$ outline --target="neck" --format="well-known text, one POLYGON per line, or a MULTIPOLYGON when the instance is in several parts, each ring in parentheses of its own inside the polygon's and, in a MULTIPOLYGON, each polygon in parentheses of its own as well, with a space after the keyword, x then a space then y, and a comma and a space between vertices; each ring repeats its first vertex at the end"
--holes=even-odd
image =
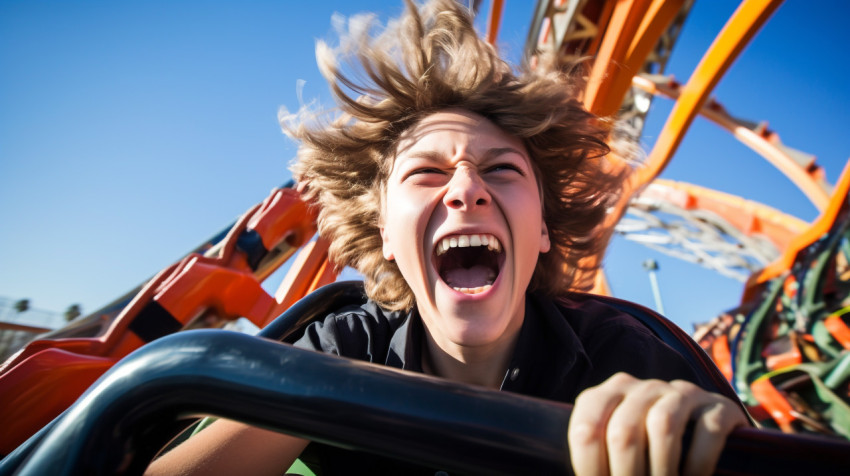
POLYGON ((500 388, 518 337, 518 333, 506 342, 495 344, 491 346, 476 348, 457 346, 451 349, 442 349, 434 340, 426 329, 423 343, 422 366, 424 373, 437 376, 451 380, 496 389, 500 388))

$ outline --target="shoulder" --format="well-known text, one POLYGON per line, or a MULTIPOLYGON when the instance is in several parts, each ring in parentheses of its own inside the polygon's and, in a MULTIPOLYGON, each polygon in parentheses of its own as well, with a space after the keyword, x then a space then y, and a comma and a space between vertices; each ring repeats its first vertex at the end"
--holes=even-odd
POLYGON ((351 305, 343 307, 308 325, 303 334, 293 345, 299 347, 356 359, 373 361, 377 354, 385 354, 390 341, 395 333, 408 317, 408 313, 386 311, 370 300, 361 305, 351 305))
MULTIPOLYGON (((652 341, 660 341, 651 330, 630 313, 612 305, 612 301, 606 298, 589 294, 572 293, 555 300, 555 304, 563 316, 585 344, 600 340, 607 341, 623 337, 631 337, 646 338, 652 341)), ((638 306, 629 302, 628 305, 638 306)))
POLYGON ((696 373, 685 357, 665 342, 647 325, 629 312, 632 310, 656 314, 636 304, 592 295, 575 293, 559 299, 554 303, 578 337, 591 363, 595 381, 600 382, 617 372, 625 372, 639 378, 655 378, 665 380, 683 379, 694 382, 698 380, 696 373))

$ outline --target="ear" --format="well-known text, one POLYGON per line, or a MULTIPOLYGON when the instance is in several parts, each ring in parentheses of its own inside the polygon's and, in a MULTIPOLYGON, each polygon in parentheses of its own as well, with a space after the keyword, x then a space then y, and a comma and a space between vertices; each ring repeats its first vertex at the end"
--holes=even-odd
POLYGON ((388 234, 383 227, 379 227, 380 234, 382 239, 383 247, 382 245, 383 254, 384 258, 389 261, 395 260, 394 254, 391 249, 390 242, 388 234))
POLYGON ((547 253, 551 249, 551 245, 549 237, 547 225, 546 225, 545 221, 542 221, 542 225, 540 247, 540 253, 547 253))

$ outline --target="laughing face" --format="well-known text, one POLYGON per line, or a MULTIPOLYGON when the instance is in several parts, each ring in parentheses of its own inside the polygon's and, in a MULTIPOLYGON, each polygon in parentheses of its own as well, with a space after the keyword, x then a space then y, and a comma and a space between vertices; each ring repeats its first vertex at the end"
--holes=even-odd
POLYGON ((519 139, 509 135, 484 117, 463 110, 452 109, 427 116, 402 136, 386 187, 381 231, 384 257, 395 262, 415 295, 417 307, 432 343, 449 354, 457 355, 459 349, 504 349, 513 343, 522 323, 526 291, 540 254, 549 251, 550 243, 542 212, 539 188, 525 147, 519 139))

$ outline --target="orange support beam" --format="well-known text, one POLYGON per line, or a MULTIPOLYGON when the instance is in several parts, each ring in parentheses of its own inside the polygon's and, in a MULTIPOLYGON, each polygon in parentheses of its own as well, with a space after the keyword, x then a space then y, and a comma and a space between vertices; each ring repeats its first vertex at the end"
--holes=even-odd
MULTIPOLYGON (((636 33, 624 53, 622 59, 612 58, 617 63, 609 64, 608 69, 609 73, 597 87, 595 83, 589 82, 586 101, 591 100, 589 104, 593 112, 604 117, 616 114, 622 103, 631 85, 632 78, 639 73, 649 55, 682 6, 684 0, 653 0, 639 24, 636 33), (591 89, 591 85, 597 89, 591 89)), ((620 54, 627 38, 618 38, 613 50, 620 54)), ((619 4, 614 10, 615 15, 614 20, 619 20, 616 15, 620 9, 619 4)), ((612 31, 606 31, 605 39, 609 37, 612 31)), ((601 63, 598 72, 602 74, 601 63)), ((591 76, 593 82, 599 79, 591 76)), ((633 10, 635 15, 640 11, 633 10)))
POLYGON ((850 350, 850 328, 845 324, 840 315, 834 314, 823 321, 826 328, 836 341, 840 343, 845 350, 850 350))
MULTIPOLYGON (((261 327, 278 303, 262 289, 260 282, 280 264, 293 247, 299 246, 315 232, 314 213, 301 199, 297 191, 288 188, 275 190, 262 204, 258 204, 241 217, 222 241, 203 255, 193 253, 159 273, 147 283, 111 323, 102 336, 33 341, 17 354, 0 365, 0 421, 13 413, 21 424, 6 428, 0 435, 0 453, 7 453, 67 407, 102 373, 121 357, 151 340, 196 324, 196 317, 215 317, 209 322, 201 322, 202 327, 218 324, 223 319, 234 319, 242 315, 261 327), (255 241, 238 242, 244 235, 255 241)), ((309 268, 310 275, 305 274, 306 292, 334 280, 333 269, 327 263, 326 256, 309 268)))
MULTIPOLYGON (((829 186, 825 181, 825 173, 821 167, 812 162, 800 164, 789 154, 789 150, 782 145, 776 133, 765 131, 752 130, 728 114, 720 104, 710 99, 699 111, 700 115, 730 132, 734 137, 760 155, 792 181, 809 199, 820 212, 829 204, 829 186)), ((661 95, 675 100, 680 97, 681 89, 680 85, 670 78, 655 80, 646 77, 635 76, 632 84, 642 90, 655 95, 661 95)))
POLYGON ((734 376, 728 337, 728 334, 722 334, 712 343, 710 355, 726 379, 731 382, 734 376))
POLYGON ((661 173, 673 155, 694 118, 706 102, 709 95, 719 80, 749 41, 779 5, 782 0, 745 0, 734 13, 707 52, 684 87, 647 160, 645 166, 637 170, 631 184, 634 190, 651 181, 661 173))
MULTIPOLYGON (((622 72, 611 69, 616 65, 624 64, 633 45, 633 41, 650 6, 652 0, 619 0, 616 4, 605 32, 589 76, 584 98, 585 107, 595 114, 605 116, 613 114, 621 105, 623 97, 608 97, 615 96, 611 91, 613 80, 622 72)), ((629 79, 638 71, 632 71, 630 76, 626 70, 629 79)))
POLYGON ((627 71, 639 71, 654 48, 657 44, 660 37, 665 32, 684 4, 684 0, 653 0, 639 27, 637 35, 633 39, 628 51, 625 66, 627 71))
POLYGON ((15 390, 0 392, 0 408, 3 414, 3 430, 0 434, 0 454, 7 455, 32 435, 63 411, 118 359, 113 357, 104 357, 78 354, 57 348, 47 348, 23 360, 15 367, 16 371, 3 375, 3 388, 15 390))
POLYGON ((488 17, 488 26, 486 36, 486 41, 490 44, 495 46, 500 26, 503 9, 503 0, 492 0, 490 11, 488 17))
POLYGON ((267 314, 274 303, 273 298, 265 292, 252 274, 221 266, 213 259, 197 256, 191 256, 184 260, 174 274, 174 278, 158 289, 153 299, 184 325, 207 309, 214 309, 224 317, 230 319, 240 316, 247 318, 256 325, 262 325, 267 314))
POLYGON ((790 433, 794 433, 793 423, 796 419, 794 409, 788 401, 771 382, 768 377, 762 377, 751 383, 750 387, 753 395, 774 420, 783 432, 790 433))
MULTIPOLYGON (((596 23, 596 26, 600 32, 606 31, 613 14, 616 3, 615 1, 608 1, 603 3, 602 8, 596 23)), ((598 52, 603 39, 603 34, 597 33, 587 47, 585 54, 596 56, 597 51, 598 52)))
POLYGON ((790 269, 800 251, 812 244, 831 229, 847 200, 850 189, 850 162, 847 162, 827 208, 812 225, 802 233, 794 237, 785 253, 776 261, 767 266, 759 273, 752 276, 747 282, 742 302, 747 302, 759 284, 766 282, 780 275, 790 269))
POLYGON ((760 235, 769 239, 780 252, 789 247, 793 236, 800 234, 809 227, 809 223, 760 203, 744 199, 740 197, 687 183, 661 179, 656 179, 641 193, 640 197, 662 200, 685 210, 706 210, 718 215, 746 236, 760 235))
POLYGON ((322 238, 318 239, 305 245, 296 258, 287 274, 281 283, 275 296, 276 304, 267 315, 265 324, 267 324, 300 299, 314 290, 335 280, 336 274, 334 267, 328 260, 328 251, 329 243, 322 238))

